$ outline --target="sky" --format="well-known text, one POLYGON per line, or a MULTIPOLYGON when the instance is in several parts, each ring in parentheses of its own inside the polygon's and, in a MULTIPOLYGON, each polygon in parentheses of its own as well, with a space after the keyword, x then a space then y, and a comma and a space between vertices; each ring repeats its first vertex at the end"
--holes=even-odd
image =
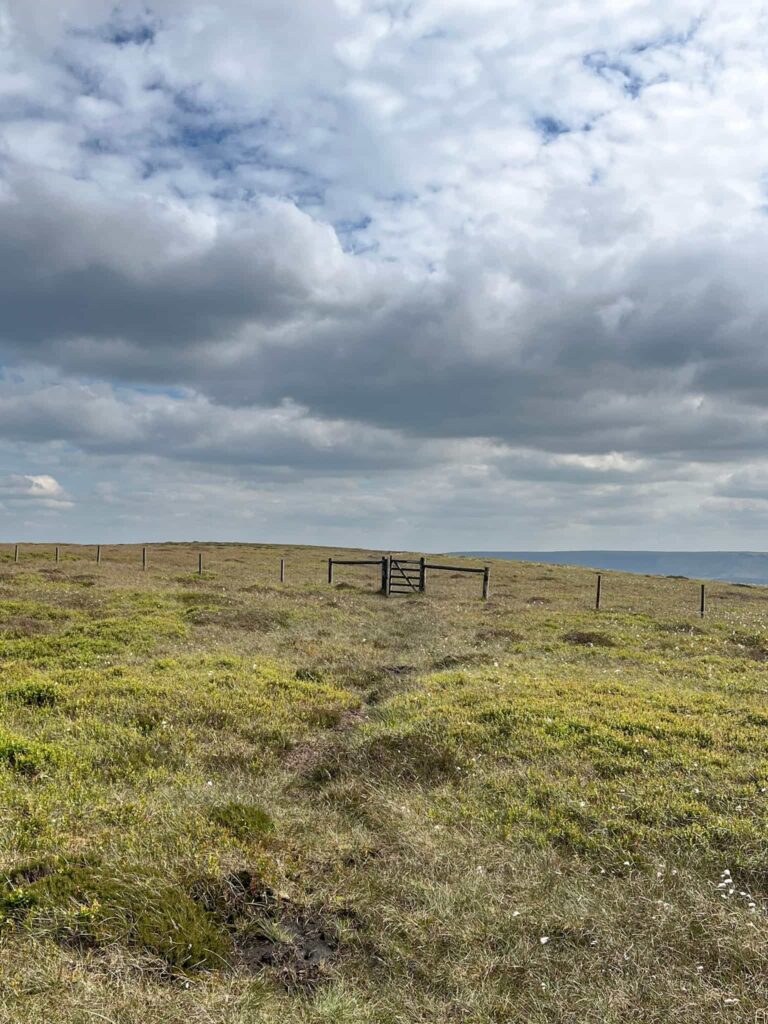
POLYGON ((428 550, 569 548, 764 549, 768 547, 768 10, 763 0, 704 3, 694 0, 129 0, 0 0, 0 540, 82 541, 233 540, 428 550))

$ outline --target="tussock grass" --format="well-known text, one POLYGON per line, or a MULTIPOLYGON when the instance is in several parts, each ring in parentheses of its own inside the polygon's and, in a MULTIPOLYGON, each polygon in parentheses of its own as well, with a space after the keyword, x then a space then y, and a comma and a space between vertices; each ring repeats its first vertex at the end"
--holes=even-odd
POLYGON ((141 572, 138 549, 105 548, 98 568, 90 551, 67 547, 57 567, 46 550, 24 549, 18 567, 6 560, 0 586, 0 1022, 71 1024, 101 1019, 126 1024, 326 1022, 506 1024, 510 1022, 752 1022, 768 1005, 768 630, 765 589, 710 586, 708 619, 699 620, 697 582, 603 574, 603 612, 592 612, 594 578, 588 571, 495 563, 490 602, 482 603, 473 581, 430 574, 428 594, 387 601, 375 593, 376 574, 338 569, 334 588, 323 584, 327 550, 209 545, 200 579, 192 546, 153 547, 148 572, 141 572), (278 584, 279 558, 287 558, 288 585, 278 584))

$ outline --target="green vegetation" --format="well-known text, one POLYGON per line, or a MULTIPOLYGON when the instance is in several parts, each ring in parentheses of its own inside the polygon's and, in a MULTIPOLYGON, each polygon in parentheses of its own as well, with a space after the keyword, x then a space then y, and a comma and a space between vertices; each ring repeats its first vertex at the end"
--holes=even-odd
POLYGON ((768 1005, 768 634, 766 589, 711 585, 708 618, 699 620, 696 582, 603 574, 603 612, 591 612, 594 578, 588 571, 494 562, 490 602, 480 602, 478 580, 432 574, 427 595, 387 600, 376 593, 376 571, 337 569, 339 586, 324 585, 325 550, 208 545, 202 578, 191 545, 155 548, 144 573, 135 549, 105 549, 97 568, 89 551, 68 548, 55 569, 45 550, 25 549, 19 566, 5 562, 0 583, 0 1022, 68 1024, 104 1020, 125 1024, 321 1024, 672 1022, 754 1021, 768 1005), (287 558, 288 583, 277 582, 279 557, 287 558))

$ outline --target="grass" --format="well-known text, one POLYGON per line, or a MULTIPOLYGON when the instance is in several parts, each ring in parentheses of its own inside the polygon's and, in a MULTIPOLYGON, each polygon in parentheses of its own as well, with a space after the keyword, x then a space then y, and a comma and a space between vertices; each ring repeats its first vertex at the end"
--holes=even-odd
POLYGON ((474 1024, 754 1021, 768 1008, 768 636, 765 589, 708 584, 708 618, 700 620, 696 582, 603 574, 603 611, 593 612, 594 576, 586 570, 494 562, 490 602, 480 602, 478 580, 432 573, 427 595, 387 600, 375 593, 377 571, 336 568, 338 587, 325 584, 326 550, 206 545, 203 577, 192 545, 153 547, 146 573, 137 548, 104 548, 97 567, 92 549, 64 548, 56 566, 48 549, 25 547, 18 565, 3 551, 0 584, 0 1022, 220 1024, 470 1022, 474 1024), (287 584, 278 584, 279 558, 287 558, 287 584))

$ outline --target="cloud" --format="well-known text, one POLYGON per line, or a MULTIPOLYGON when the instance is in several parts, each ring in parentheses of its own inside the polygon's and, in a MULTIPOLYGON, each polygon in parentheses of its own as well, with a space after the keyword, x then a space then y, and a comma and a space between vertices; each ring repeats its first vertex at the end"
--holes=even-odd
POLYGON ((47 499, 60 497, 64 492, 60 484, 52 477, 48 475, 40 475, 38 476, 26 476, 24 479, 29 482, 29 490, 28 492, 30 497, 47 499))
POLYGON ((74 504, 69 498, 64 489, 52 475, 41 474, 39 475, 11 475, 0 479, 0 503, 5 507, 44 509, 56 511, 73 508, 74 504))
POLYGON ((482 523, 499 532, 515 485, 533 510, 524 547, 568 533, 576 506, 598 547, 613 522, 655 519, 673 539, 686 501, 700 509, 705 536, 730 537, 722 490, 742 479, 759 491, 765 452, 768 305, 761 273, 768 251, 764 134, 766 15, 759 0, 746 0, 736 13, 691 0, 502 2, 498 0, 276 4, 275 0, 110 5, 96 0, 7 6, 0 20, 3 141, 0 147, 0 359, 0 437, 30 480, 47 477, 40 463, 53 457, 68 491, 96 494, 109 460, 127 460, 109 484, 113 504, 142 460, 158 460, 180 477, 204 471, 231 493, 281 480, 306 481, 315 497, 302 514, 369 517, 366 504, 331 500, 341 481, 365 480, 372 508, 398 510, 389 488, 430 477, 433 499, 399 517, 416 542, 441 517, 456 546, 474 546, 482 523))

